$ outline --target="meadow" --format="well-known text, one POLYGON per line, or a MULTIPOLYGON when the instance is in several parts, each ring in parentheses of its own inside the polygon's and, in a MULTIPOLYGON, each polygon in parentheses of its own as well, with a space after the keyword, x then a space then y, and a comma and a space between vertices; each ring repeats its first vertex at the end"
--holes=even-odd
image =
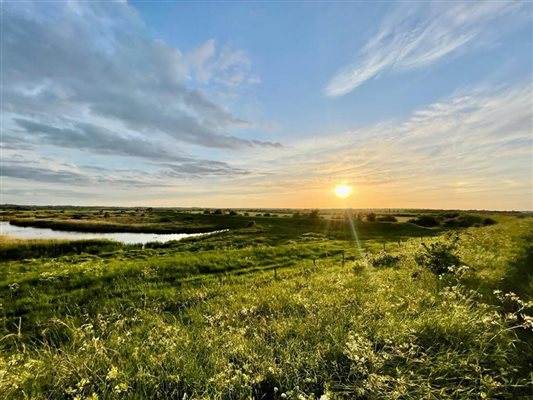
POLYGON ((106 241, 24 241, 0 237, 0 399, 461 399, 533 399, 533 218, 528 214, 414 210, 329 210, 243 210, 3 207, 0 219, 22 226, 38 226, 77 231, 202 232, 225 229, 229 231, 205 237, 145 246, 127 245, 106 241))

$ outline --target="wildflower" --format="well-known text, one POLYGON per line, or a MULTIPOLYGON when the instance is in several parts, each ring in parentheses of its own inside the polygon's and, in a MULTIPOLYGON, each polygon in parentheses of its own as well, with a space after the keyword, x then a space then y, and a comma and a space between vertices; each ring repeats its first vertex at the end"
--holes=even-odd
POLYGON ((118 371, 117 367, 113 366, 112 366, 110 370, 108 372, 106 378, 106 380, 113 380, 117 378, 118 376, 118 371))
POLYGON ((114 387, 114 390, 117 394, 118 393, 126 392, 127 391, 129 387, 127 383, 121 382, 123 383, 120 383, 114 387))

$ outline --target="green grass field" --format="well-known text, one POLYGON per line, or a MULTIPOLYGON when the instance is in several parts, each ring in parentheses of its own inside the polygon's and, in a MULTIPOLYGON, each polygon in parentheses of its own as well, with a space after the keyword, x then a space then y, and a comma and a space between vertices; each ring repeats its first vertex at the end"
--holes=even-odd
MULTIPOLYGON (((436 226, 426 227, 407 222, 405 215, 398 215, 398 222, 371 222, 353 217, 361 248, 354 241, 349 222, 341 211, 321 212, 321 218, 293 217, 291 210, 239 210, 236 215, 205 213, 200 210, 140 209, 3 209, 0 218, 30 225, 97 231, 129 229, 141 232, 194 232, 229 227, 230 231, 198 239, 142 247, 103 241, 76 242, 0 240, 0 399, 485 399, 533 399, 533 218, 508 214, 481 214, 466 218, 432 213, 438 220, 436 226), (468 219, 469 228, 456 226, 468 219), (444 265, 445 273, 434 273, 444 265)), ((412 218, 428 212, 412 212, 412 218)))

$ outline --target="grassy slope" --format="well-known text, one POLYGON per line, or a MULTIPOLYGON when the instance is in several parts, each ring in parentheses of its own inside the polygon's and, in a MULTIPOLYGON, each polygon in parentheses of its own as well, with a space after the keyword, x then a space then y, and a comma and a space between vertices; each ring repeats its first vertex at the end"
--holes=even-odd
POLYGON ((194 398, 279 398, 283 392, 291 398, 326 395, 330 398, 523 398, 530 394, 531 338, 521 329, 509 330, 514 321, 515 302, 509 298, 501 305, 492 293, 493 289, 516 290, 524 299, 533 299, 531 263, 531 219, 504 218, 497 226, 467 229, 461 236, 460 256, 475 271, 465 278, 462 286, 449 285, 417 267, 412 257, 420 248, 420 238, 405 241, 406 236, 435 231, 407 231, 407 224, 385 231, 386 224, 359 224, 359 230, 367 248, 380 249, 379 241, 391 241, 386 247, 402 257, 395 268, 376 269, 365 260, 350 261, 342 268, 338 251, 344 248, 347 258, 359 255, 351 242, 342 241, 343 229, 325 223, 319 230, 331 238, 300 234, 311 230, 309 221, 298 222, 282 230, 275 219, 259 223, 252 234, 245 230, 197 241, 186 241, 174 246, 140 250, 131 248, 98 256, 86 255, 0 264, 0 334, 3 350, 0 356, 0 398, 90 398, 94 395, 103 398, 182 398, 185 394, 194 398))

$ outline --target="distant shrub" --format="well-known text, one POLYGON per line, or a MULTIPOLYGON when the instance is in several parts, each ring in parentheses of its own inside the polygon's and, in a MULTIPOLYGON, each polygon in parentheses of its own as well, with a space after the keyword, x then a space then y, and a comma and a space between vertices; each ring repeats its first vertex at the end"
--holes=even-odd
POLYGON ((386 222, 396 222, 398 221, 396 217, 392 215, 385 215, 383 216, 377 217, 378 222, 379 221, 386 222))
POLYGON ((268 213, 264 213, 263 216, 266 217, 270 217, 270 213, 266 212, 268 213))
POLYGON ((357 220, 362 221, 364 218, 364 214, 360 212, 358 213, 357 214, 357 220))
POLYGON ((419 215, 417 218, 409 220, 409 222, 420 226, 427 227, 432 227, 439 226, 440 224, 439 220, 434 216, 430 215, 419 215))
POLYGON ((483 219, 483 225, 487 226, 496 224, 497 222, 497 221, 491 218, 487 217, 488 218, 483 219))
POLYGON ((249 221, 246 225, 247 228, 254 227, 256 224, 256 222, 254 221, 249 221))
POLYGON ((210 210, 207 209, 203 211, 204 216, 205 215, 209 215, 211 213, 210 210))
POLYGON ((249 216, 249 214, 250 213, 246 212, 245 211, 244 216, 249 216))
POLYGON ((169 217, 160 217, 158 221, 163 223, 167 223, 172 221, 173 220, 169 217))
POLYGON ((441 275, 449 272, 452 267, 462 265, 460 258, 455 253, 457 249, 457 243, 459 239, 456 235, 450 242, 437 242, 428 246, 424 243, 422 243, 423 249, 415 255, 415 260, 418 265, 428 269, 437 275, 441 275))
POLYGON ((453 218, 457 218, 460 214, 457 212, 446 212, 448 213, 443 213, 439 214, 442 218, 446 219, 453 218))
POLYGON ((293 218, 300 218, 301 216, 300 212, 298 210, 296 213, 295 211, 292 215, 293 218))
POLYGON ((483 218, 477 215, 455 213, 455 217, 448 218, 443 221, 442 224, 447 227, 462 227, 464 228, 474 226, 481 226, 483 222, 483 218))
POLYGON ((459 222, 459 226, 462 227, 468 227, 472 226, 476 224, 480 224, 481 225, 483 221, 482 217, 478 215, 463 214, 456 218, 459 222))
POLYGON ((371 222, 375 222, 376 220, 376 214, 372 212, 370 214, 369 212, 366 216, 367 221, 371 222))
POLYGON ((318 219, 319 217, 319 210, 317 209, 315 209, 311 211, 308 216, 311 219, 318 219))
POLYGON ((236 216, 239 214, 233 210, 230 210, 229 215, 232 216, 236 216))
POLYGON ((381 251, 381 252, 371 257, 370 258, 369 260, 372 266, 377 267, 390 267, 394 265, 399 261, 400 261, 400 256, 390 254, 384 251, 381 251))
POLYGON ((218 215, 222 215, 225 213, 220 209, 218 209, 214 211, 213 214, 218 215))

